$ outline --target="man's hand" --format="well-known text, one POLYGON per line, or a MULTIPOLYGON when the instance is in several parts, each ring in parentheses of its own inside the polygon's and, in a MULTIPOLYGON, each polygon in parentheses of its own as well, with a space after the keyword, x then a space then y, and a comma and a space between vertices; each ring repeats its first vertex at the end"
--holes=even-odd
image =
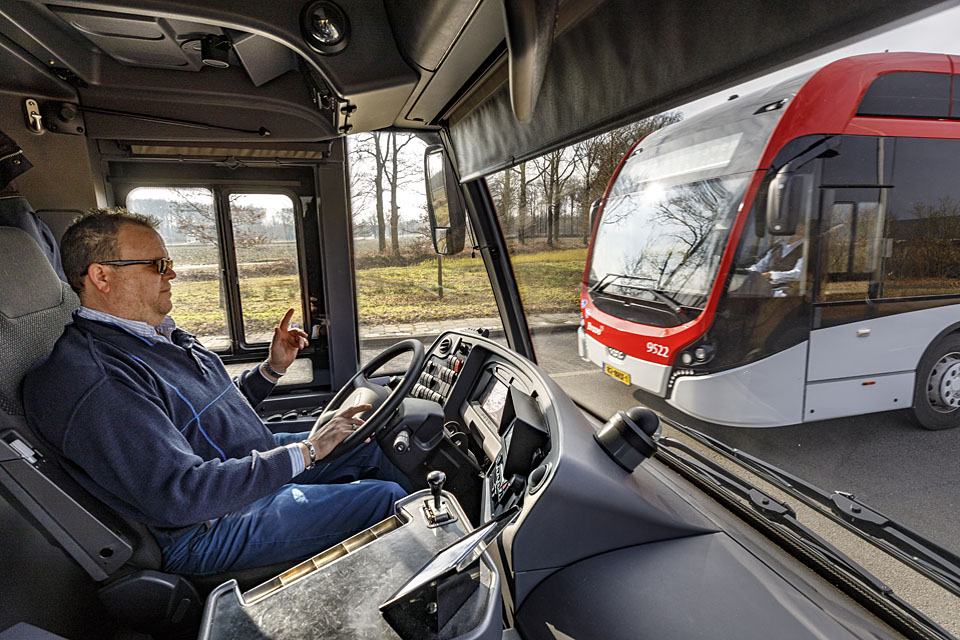
POLYGON ((294 309, 290 307, 283 317, 279 326, 274 328, 274 334, 270 345, 268 361, 270 367, 279 373, 284 373, 296 357, 300 349, 308 346, 308 335, 300 329, 290 327, 290 320, 294 313, 294 309))
MULTIPOLYGON (((349 435, 358 429, 365 422, 358 415, 373 408, 371 404, 361 404, 347 409, 331 419, 316 432, 308 438, 315 448, 318 462, 326 456, 349 435)), ((306 461, 309 467, 308 453, 306 461)))

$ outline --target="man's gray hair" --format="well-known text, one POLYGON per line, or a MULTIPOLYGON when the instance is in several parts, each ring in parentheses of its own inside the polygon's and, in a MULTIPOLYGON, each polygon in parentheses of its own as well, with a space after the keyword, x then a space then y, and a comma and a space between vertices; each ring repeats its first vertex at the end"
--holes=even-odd
POLYGON ((152 217, 130 212, 123 207, 93 209, 77 217, 63 235, 60 246, 63 269, 70 285, 79 295, 82 291, 84 278, 90 265, 99 262, 119 259, 119 249, 117 245, 117 237, 122 226, 128 224, 138 225, 156 230, 158 225, 157 220, 152 217))

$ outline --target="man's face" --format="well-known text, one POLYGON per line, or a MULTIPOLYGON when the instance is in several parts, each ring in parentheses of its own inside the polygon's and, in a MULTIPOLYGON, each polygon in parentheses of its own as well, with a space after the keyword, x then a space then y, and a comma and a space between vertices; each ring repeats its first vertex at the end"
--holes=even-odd
MULTIPOLYGON (((129 319, 145 322, 152 326, 158 325, 172 309, 171 288, 170 281, 177 276, 171 267, 161 276, 154 264, 144 264, 115 267, 109 267, 112 272, 109 296, 111 307, 119 311, 116 315, 129 319)), ((166 257, 168 253, 161 237, 153 229, 135 224, 124 224, 116 237, 119 254, 117 260, 136 260, 166 257)))

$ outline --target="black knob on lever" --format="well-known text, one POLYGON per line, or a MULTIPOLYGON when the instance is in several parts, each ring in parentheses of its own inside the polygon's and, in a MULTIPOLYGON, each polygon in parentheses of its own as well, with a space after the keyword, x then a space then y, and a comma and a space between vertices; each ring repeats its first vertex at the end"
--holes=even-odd
POLYGON ((443 486, 446 480, 446 476, 444 472, 437 470, 433 470, 427 476, 427 481, 431 491, 434 501, 434 508, 438 510, 440 509, 440 497, 443 486))

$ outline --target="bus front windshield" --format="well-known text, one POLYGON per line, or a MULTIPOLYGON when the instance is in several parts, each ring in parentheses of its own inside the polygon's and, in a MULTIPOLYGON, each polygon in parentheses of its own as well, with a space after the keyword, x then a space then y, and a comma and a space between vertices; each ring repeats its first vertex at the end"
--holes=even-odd
POLYGON ((614 191, 605 204, 596 232, 587 284, 596 292, 632 300, 652 301, 664 296, 681 307, 702 308, 705 304, 736 214, 750 176, 748 172, 663 187, 656 182, 643 183, 637 189, 614 191))

